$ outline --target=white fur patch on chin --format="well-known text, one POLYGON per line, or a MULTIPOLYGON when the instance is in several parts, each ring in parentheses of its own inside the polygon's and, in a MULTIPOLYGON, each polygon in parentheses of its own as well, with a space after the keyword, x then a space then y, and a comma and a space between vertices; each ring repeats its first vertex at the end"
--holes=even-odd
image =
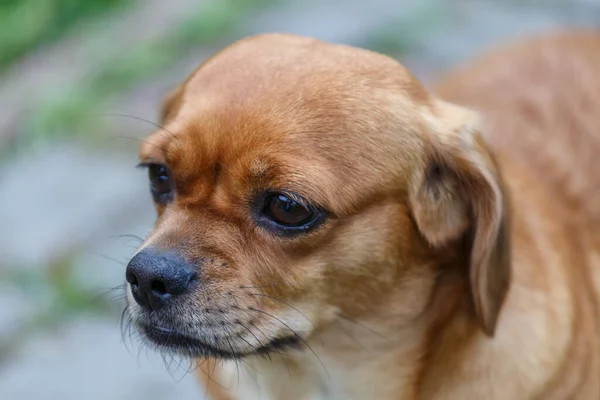
POLYGON ((218 383, 228 390, 234 398, 248 400, 275 400, 283 398, 291 400, 330 400, 327 396, 320 391, 313 380, 306 376, 291 376, 283 362, 275 360, 262 360, 252 359, 241 363, 237 367, 235 361, 224 361, 222 366, 217 366, 219 373, 218 383), (251 365, 243 365, 247 363, 251 365))

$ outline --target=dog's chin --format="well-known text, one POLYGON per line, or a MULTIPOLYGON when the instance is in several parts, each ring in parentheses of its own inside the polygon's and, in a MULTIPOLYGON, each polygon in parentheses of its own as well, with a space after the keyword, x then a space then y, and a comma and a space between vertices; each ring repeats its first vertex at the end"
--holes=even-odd
POLYGON ((176 330, 159 326, 141 325, 138 328, 146 339, 160 350, 192 358, 208 358, 231 359, 238 359, 254 355, 265 355, 272 352, 278 352, 301 348, 302 339, 295 335, 286 336, 272 339, 267 343, 258 347, 241 350, 236 350, 227 339, 223 344, 229 348, 223 348, 210 344, 206 343, 200 339, 184 334, 176 330))

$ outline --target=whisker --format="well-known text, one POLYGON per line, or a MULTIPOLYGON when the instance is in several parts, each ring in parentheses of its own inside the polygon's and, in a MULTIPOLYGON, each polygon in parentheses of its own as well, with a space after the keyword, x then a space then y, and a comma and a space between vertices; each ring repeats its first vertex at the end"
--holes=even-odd
POLYGON ((290 378, 292 378, 292 375, 287 361, 285 357, 280 353, 278 353, 280 356, 285 366, 287 371, 290 378))
POLYGON ((127 114, 115 113, 96 113, 93 115, 102 116, 114 116, 132 119, 148 123, 159 129, 164 130, 169 133, 173 135, 175 138, 175 136, 171 131, 167 130, 164 126, 147 119, 127 114))
MULTIPOLYGON (((260 293, 249 293, 247 294, 258 296, 265 297, 282 303, 288 306, 297 312, 303 317, 307 320, 314 330, 316 331, 316 327, 315 326, 309 318, 303 313, 295 307, 293 306, 289 303, 283 300, 266 294, 260 293)), ((319 333, 318 336, 322 346, 324 347, 324 343, 321 335, 319 333)))
MULTIPOLYGON (((247 327, 245 325, 238 321, 238 323, 248 331, 257 341, 262 347, 266 347, 253 332, 247 327)), ((253 326, 266 338, 267 342, 270 340, 268 336, 253 323, 250 321, 249 323, 253 326)), ((231 294, 239 310, 241 308, 236 295, 235 294, 231 294)), ((272 363, 272 360, 269 354, 265 353, 266 354, 262 354, 263 358, 268 358, 272 363)))
POLYGON ((252 349, 255 347, 251 345, 248 341, 243 338, 243 336, 239 335, 240 336, 236 336, 238 337, 242 340, 248 345, 250 349, 252 349))
POLYGON ((390 341, 391 340, 382 334, 351 318, 345 315, 341 314, 339 314, 340 317, 345 320, 353 323, 374 334, 386 340, 390 341))
POLYGON ((97 256, 109 261, 112 261, 122 266, 125 266, 126 268, 127 264, 123 261, 121 261, 115 258, 93 251, 90 251, 90 254, 97 256))
POLYGON ((161 130, 163 130, 168 133, 176 140, 177 140, 177 136, 172 132, 168 130, 162 125, 156 123, 147 119, 126 114, 114 113, 97 113, 94 115, 103 116, 114 116, 132 119, 148 123, 161 130))
POLYGON ((197 370, 197 366, 193 359, 190 359, 189 361, 189 365, 187 370, 183 377, 177 382, 177 384, 181 382, 185 376, 189 375, 197 370))
MULTIPOLYGON (((185 370, 185 371, 179 379, 174 382, 173 386, 175 386, 177 385, 186 377, 195 370, 193 358, 186 361, 188 361, 188 365, 185 370)), ((181 364, 180 362, 180 366, 181 368, 181 364)), ((184 360, 180 361, 183 362, 183 361, 184 360)))
POLYGON ((196 360, 196 366, 193 370, 199 369, 207 377, 209 382, 207 382, 205 389, 205 393, 204 398, 208 398, 208 390, 211 383, 215 384, 225 391, 229 391, 229 389, 217 381, 213 378, 218 360, 212 359, 214 362, 212 373, 212 375, 210 369, 210 365, 205 369, 201 367, 206 363, 210 363, 211 359, 203 359, 199 365, 196 360))
POLYGON ((273 318, 278 321, 288 329, 292 332, 293 332, 296 337, 306 345, 308 349, 312 352, 321 365, 327 376, 330 381, 331 379, 329 373, 321 359, 320 359, 316 353, 308 343, 295 331, 284 322, 282 321, 278 318, 266 312, 250 307, 247 308, 250 310, 255 311, 261 313, 270 317, 273 318))
MULTIPOLYGON (((120 321, 121 339, 126 349, 130 355, 132 355, 131 350, 128 345, 127 340, 127 331, 132 322, 130 316, 128 312, 128 308, 127 306, 122 310, 120 321)), ((129 339, 131 339, 131 332, 129 335, 129 339)))
POLYGON ((364 348, 364 344, 361 342, 353 335, 348 331, 346 329, 342 329, 342 331, 345 335, 349 337, 351 341, 355 343, 356 345, 362 347, 360 348, 364 348))
MULTIPOLYGON (((207 369, 201 368, 201 371, 206 375, 208 380, 206 383, 204 398, 208 398, 208 391, 211 381, 210 368, 210 364, 207 369)), ((202 364, 204 364, 204 362, 208 362, 208 358, 207 360, 204 360, 202 364)))
MULTIPOLYGON (((240 353, 235 351, 234 350, 230 339, 231 335, 231 331, 228 328, 227 326, 224 326, 227 332, 227 336, 226 340, 231 351, 234 356, 238 355, 240 353)), ((237 382, 236 387, 239 387, 240 376, 239 371, 239 366, 237 356, 234 360, 236 365, 237 378, 237 382)))
POLYGON ((260 293, 248 293, 248 294, 256 296, 265 297, 279 302, 288 306, 297 312, 307 320, 311 325, 313 329, 316 329, 314 325, 311 320, 307 318, 306 315, 296 308, 289 303, 285 301, 269 295, 260 293))
POLYGON ((114 235, 108 236, 108 239, 114 239, 115 241, 118 240, 125 238, 133 239, 137 240, 141 243, 143 243, 145 240, 139 236, 132 234, 121 234, 119 235, 114 235))
POLYGON ((239 286, 240 289, 257 289, 271 287, 287 286, 289 285, 277 284, 273 284, 273 285, 255 286, 239 286))
POLYGON ((167 353, 165 352, 159 352, 159 356, 161 357, 163 364, 165 368, 171 377, 173 379, 175 378, 173 377, 169 363, 167 360, 167 353))
MULTIPOLYGON (((254 323, 250 321, 249 324, 256 328, 266 339, 268 343, 269 339, 270 340, 268 336, 259 328, 254 323)), ((264 354, 272 363, 272 360, 269 353, 268 352, 264 354)))
MULTIPOLYGON (((303 330, 296 330, 294 331, 290 330, 291 332, 300 334, 298 333, 308 334, 312 333, 312 330, 305 331, 303 330)), ((270 324, 274 326, 278 329, 282 327, 275 322, 270 320, 265 320, 265 322, 270 324)), ((264 336, 268 338, 269 337, 263 334, 264 336)))
POLYGON ((103 291, 96 296, 91 299, 87 305, 86 308, 90 306, 95 304, 113 292, 117 292, 111 296, 106 299, 120 301, 124 300, 126 297, 125 290, 125 284, 120 285, 116 286, 103 291))
POLYGON ((254 333, 246 326, 240 322, 237 323, 240 325, 250 333, 257 341, 261 347, 265 347, 264 346, 262 343, 254 333))
POLYGON ((138 362, 140 361, 141 355, 142 352, 145 346, 145 341, 141 341, 140 344, 140 348, 139 346, 137 358, 138 362))
MULTIPOLYGON (((184 358, 174 354, 170 354, 171 360, 169 364, 169 369, 174 369, 175 371, 179 370, 183 370, 182 365, 185 361, 185 359, 184 358), (177 368, 173 368, 174 365, 177 368)), ((176 378, 171 370, 170 372, 169 372, 174 381, 176 378)))
POLYGON ((129 322, 127 325, 127 333, 130 338, 134 337, 135 336, 138 340, 138 342, 142 341, 143 343, 141 335, 135 330, 133 328, 133 320, 131 316, 129 318, 129 322))
POLYGON ((257 391, 257 393, 260 393, 260 387, 258 383, 257 376, 257 372, 255 368, 254 368, 242 359, 240 359, 240 361, 246 373, 253 381, 257 391))
POLYGON ((164 151, 163 147, 159 146, 156 144, 146 140, 138 138, 133 137, 121 136, 114 136, 115 139, 123 139, 136 141, 138 142, 147 144, 153 146, 161 151, 164 151))
MULTIPOLYGON (((236 388, 239 388, 240 379, 239 362, 238 363, 239 359, 237 358, 234 359, 234 360, 236 367, 237 380, 236 383, 236 388)), ((229 343, 229 338, 228 341, 229 343)))
MULTIPOLYGON (((209 372, 208 379, 209 377, 209 382, 207 385, 207 390, 206 395, 208 394, 208 384, 209 386, 210 382, 214 382, 218 384, 214 378, 213 377, 215 373, 218 360, 215 360, 212 372, 212 377, 210 373, 209 372)), ((206 397, 208 396, 204 396, 206 397)))

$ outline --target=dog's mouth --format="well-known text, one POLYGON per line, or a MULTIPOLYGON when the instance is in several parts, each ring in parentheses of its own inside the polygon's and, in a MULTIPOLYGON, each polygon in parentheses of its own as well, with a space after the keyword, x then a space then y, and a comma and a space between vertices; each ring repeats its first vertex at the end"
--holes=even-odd
POLYGON ((144 325, 139 328, 150 341, 161 348, 181 353, 193 358, 210 358, 237 359, 253 355, 267 354, 272 352, 286 350, 293 348, 299 348, 302 342, 301 338, 296 335, 291 335, 273 339, 261 346, 247 351, 226 350, 206 343, 196 338, 181 333, 175 330, 159 326, 154 326, 144 325))

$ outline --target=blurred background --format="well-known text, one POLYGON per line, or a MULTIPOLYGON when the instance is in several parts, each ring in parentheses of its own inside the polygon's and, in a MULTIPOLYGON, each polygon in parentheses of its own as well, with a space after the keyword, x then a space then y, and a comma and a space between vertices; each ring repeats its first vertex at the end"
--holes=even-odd
POLYGON ((446 69, 505 40, 564 27, 600 27, 600 0, 369 0, 0 0, 0 398, 7 400, 58 399, 202 399, 202 391, 186 371, 187 366, 165 365, 159 356, 122 341, 118 322, 123 308, 122 289, 110 290, 124 283, 124 267, 139 241, 130 235, 144 236, 152 226, 154 215, 144 172, 135 169, 139 140, 154 130, 152 123, 110 114, 118 113, 156 121, 158 106, 167 90, 184 78, 204 59, 227 44, 246 35, 271 31, 286 31, 378 50, 403 61, 426 84, 446 69))

